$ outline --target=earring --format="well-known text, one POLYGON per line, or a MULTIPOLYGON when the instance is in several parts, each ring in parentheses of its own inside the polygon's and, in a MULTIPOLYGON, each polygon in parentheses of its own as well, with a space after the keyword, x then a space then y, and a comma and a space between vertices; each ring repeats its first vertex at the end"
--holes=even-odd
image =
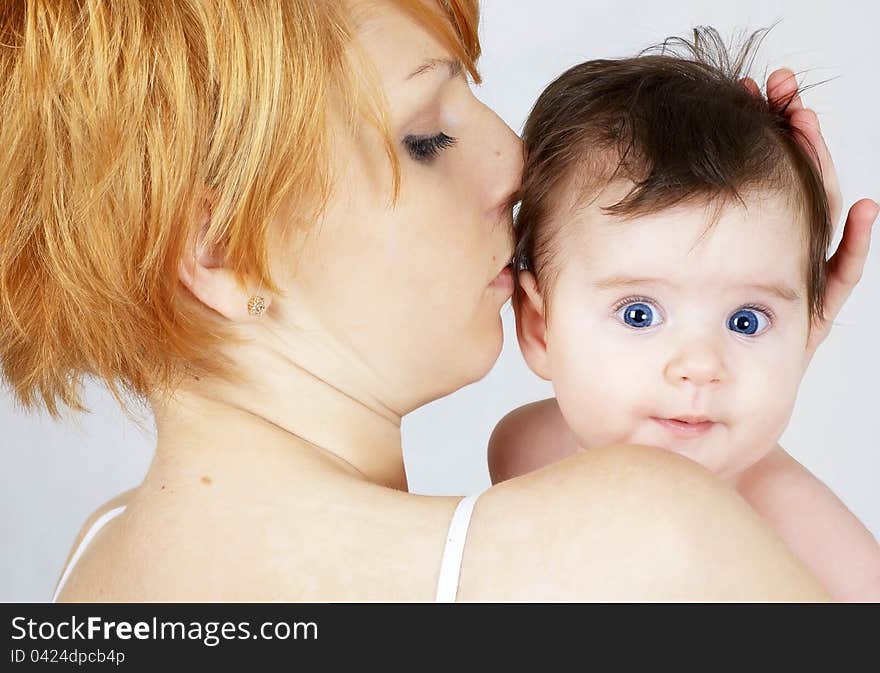
POLYGON ((259 316, 266 310, 266 304, 264 298, 258 295, 252 295, 249 300, 247 306, 249 315, 259 316))

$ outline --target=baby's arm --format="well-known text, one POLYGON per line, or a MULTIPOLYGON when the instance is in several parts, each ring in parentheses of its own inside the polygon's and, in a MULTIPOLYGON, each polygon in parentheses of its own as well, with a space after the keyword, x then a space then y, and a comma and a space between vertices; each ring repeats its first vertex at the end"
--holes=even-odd
POLYGON ((491 480, 493 484, 530 472, 571 455, 578 450, 576 440, 565 422, 554 397, 525 405, 514 410, 501 419, 493 431, 488 444, 487 457, 491 480))
POLYGON ((787 545, 825 586, 835 600, 847 602, 862 601, 880 601, 880 546, 871 533, 823 483, 778 446, 774 451, 744 474, 737 483, 737 490, 770 524, 787 545))

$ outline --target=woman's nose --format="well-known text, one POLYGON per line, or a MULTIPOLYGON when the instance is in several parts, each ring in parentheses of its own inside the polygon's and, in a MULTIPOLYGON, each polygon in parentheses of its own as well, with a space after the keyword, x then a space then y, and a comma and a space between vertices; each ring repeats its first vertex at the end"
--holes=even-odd
POLYGON ((491 200, 493 207, 503 206, 508 207, 512 206, 516 199, 521 186, 524 163, 524 146, 518 135, 497 117, 497 124, 491 148, 491 171, 490 175, 494 176, 491 200))
POLYGON ((727 377, 722 356, 717 346, 708 339, 700 340, 692 340, 682 345, 668 362, 665 369, 665 377, 669 383, 676 386, 684 383, 688 383, 697 386, 720 383, 727 377))

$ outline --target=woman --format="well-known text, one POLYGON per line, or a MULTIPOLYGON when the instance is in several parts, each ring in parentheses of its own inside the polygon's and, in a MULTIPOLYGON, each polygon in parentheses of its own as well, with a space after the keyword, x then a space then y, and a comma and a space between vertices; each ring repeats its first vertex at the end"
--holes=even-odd
MULTIPOLYGON (((32 1, 3 7, 2 73, 4 123, 0 244, 0 353, 4 375, 23 404, 79 406, 75 381, 86 372, 150 402, 158 425, 155 458, 141 486, 104 505, 83 527, 57 596, 63 601, 314 600, 820 600, 826 595, 741 501, 707 473, 682 460, 645 447, 606 447, 494 487, 475 500, 409 495, 401 452, 400 419, 406 413, 484 376, 498 355, 502 334, 498 311, 510 295, 511 214, 522 163, 519 139, 472 95, 466 80, 479 53, 475 2, 167 2, 159 15, 135 0, 80 6, 32 1)), ((832 262, 828 318, 838 311, 863 266, 875 205, 864 201, 851 211, 843 247, 832 262)), ((815 118, 795 100, 790 109, 813 142, 821 142, 815 118)), ((789 90, 790 76, 782 72, 769 83, 780 98, 789 90)), ((831 197, 838 197, 830 163, 824 155, 831 197)))

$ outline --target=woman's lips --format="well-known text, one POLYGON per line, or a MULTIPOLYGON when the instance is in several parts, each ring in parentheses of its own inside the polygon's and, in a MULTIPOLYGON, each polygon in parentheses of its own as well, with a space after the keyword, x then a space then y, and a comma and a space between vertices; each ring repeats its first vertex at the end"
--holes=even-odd
POLYGON ((707 419, 689 418, 663 418, 653 417, 651 418, 667 429, 680 436, 689 437, 697 437, 703 435, 716 425, 715 422, 707 419))

